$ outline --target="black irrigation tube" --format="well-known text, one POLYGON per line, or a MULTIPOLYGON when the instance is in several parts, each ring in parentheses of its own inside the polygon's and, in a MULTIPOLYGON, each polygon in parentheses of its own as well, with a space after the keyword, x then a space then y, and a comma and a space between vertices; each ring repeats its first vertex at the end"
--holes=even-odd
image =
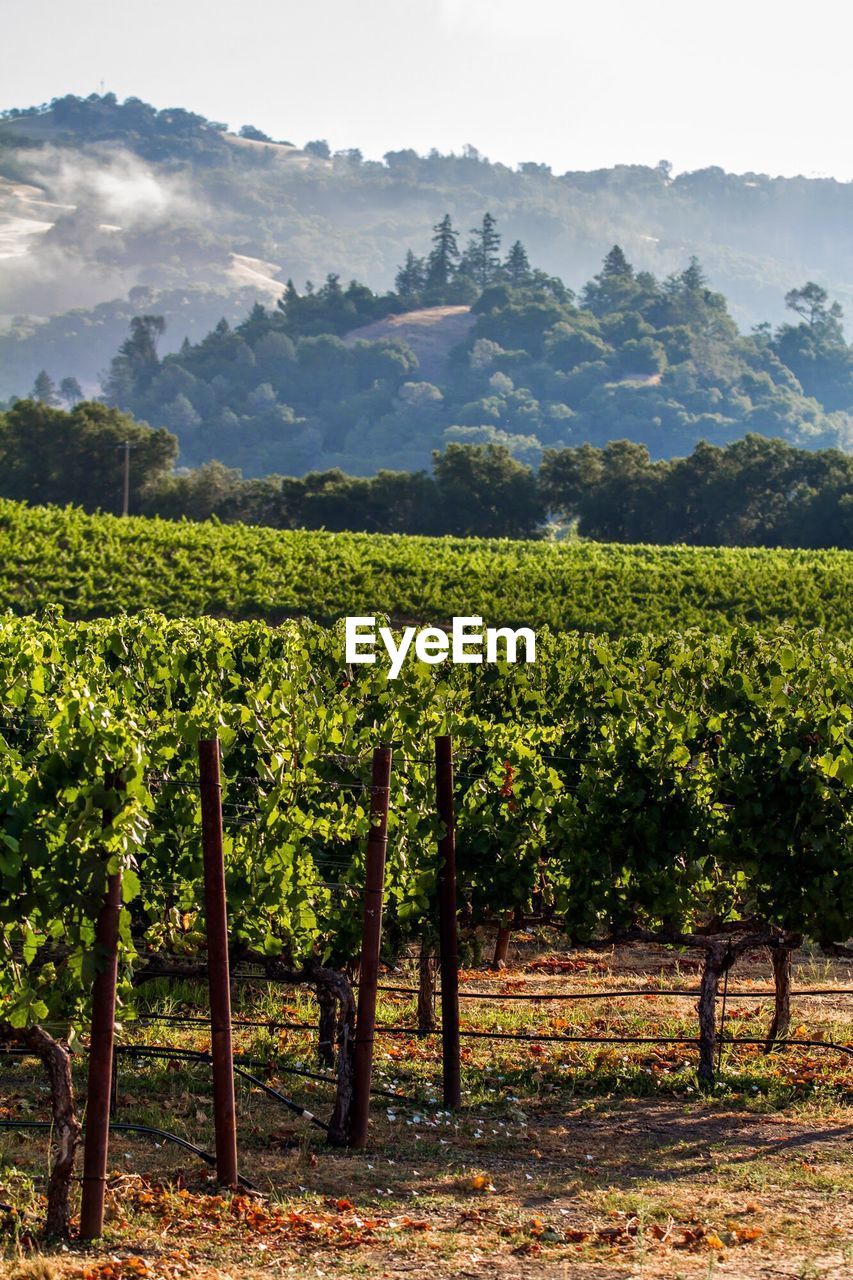
MULTIPOLYGON (((236 1071, 257 1083, 263 1088, 268 1087, 239 1069, 249 1066, 261 1067, 285 1074, 290 1074, 325 1083, 336 1085, 337 1081, 334 1076, 310 1071, 303 1068, 291 1067, 277 1063, 271 1064, 265 1060, 235 1055, 234 1062, 236 1071)), ((116 1046, 116 1051, 131 1057, 170 1058, 182 1058, 189 1061, 211 1061, 210 1056, 202 1051, 175 1049, 165 1046, 126 1046, 116 1046)), ((414 1105, 419 1105, 415 1099, 411 1099, 402 1094, 373 1087, 370 1093, 400 1102, 410 1102, 414 1105)), ((285 1097, 274 1090, 271 1095, 286 1101, 285 1097)), ((26 1051, 15 1051, 22 1054, 26 1051)))
POLYGON ((323 1130, 327 1135, 330 1131, 330 1126, 321 1120, 311 1111, 294 1102, 276 1089, 262 1081, 239 1066, 235 1064, 234 1069, 235 1074, 246 1080, 263 1091, 269 1096, 279 1101, 296 1114, 323 1130))
MULTIPOLYGON (((695 997, 700 995, 699 989, 626 989, 613 991, 567 993, 535 992, 531 993, 517 992, 507 993, 459 991, 459 999, 493 1000, 564 1001, 650 996, 695 997)), ((819 988, 791 991, 791 998, 818 996, 853 996, 853 988, 819 988)), ((230 979, 234 982, 250 983, 254 982, 284 985, 298 985, 276 977, 264 974, 251 975, 236 974, 230 979)), ((185 975, 169 970, 147 971, 138 975, 147 979, 202 980, 197 974, 185 975)), ((775 990, 760 991, 729 991, 728 999, 769 999, 775 997, 775 990)), ((272 1029, 313 1029, 286 1023, 235 1021, 231 1025, 268 1027, 272 1029)), ((416 987, 379 985, 377 990, 384 993, 418 995, 420 990, 416 987)), ((176 1015, 140 1015, 138 1021, 149 1020, 180 1021, 176 1015)), ((206 1018, 195 1020, 206 1023, 206 1018)), ((358 987, 356 980, 351 986, 358 987)))
MULTIPOLYGON (((181 1059, 191 1062, 203 1062, 210 1063, 212 1059, 211 1055, 205 1051, 174 1048, 170 1046, 130 1045, 116 1045, 115 1052, 123 1056, 130 1057, 161 1059, 181 1059)), ((234 1055, 234 1062, 243 1066, 250 1066, 267 1067, 267 1063, 262 1060, 234 1055)))
MULTIPOLYGON (((316 1024, 305 1024, 289 1022, 280 1022, 273 1020, 258 1020, 232 1019, 231 1026, 237 1028, 254 1028, 272 1031, 284 1029, 299 1030, 316 1030, 316 1024)), ((179 1025, 195 1025, 210 1026, 210 1017, 198 1017, 189 1015, 163 1014, 140 1014, 134 1021, 147 1024, 161 1022, 179 1025)))
MULTIPOLYGON (((701 1043, 698 1037, 649 1036, 600 1036, 594 1037, 545 1034, 492 1032, 461 1029, 460 1036, 465 1038, 530 1042, 631 1044, 684 1044, 697 1045, 701 1043)), ((812 1047, 830 1049, 853 1056, 853 1046, 841 1045, 833 1041, 807 1040, 796 1039, 779 1041, 774 1045, 774 1049, 794 1047, 812 1047)), ((422 1031, 416 1028, 397 1028, 385 1026, 376 1026, 376 1034, 394 1035, 403 1034, 415 1036, 435 1036, 441 1034, 440 1030, 422 1031)), ((765 1039, 723 1037, 727 1045, 765 1045, 765 1039)))
MULTIPOLYGON (((459 1035, 465 1038, 533 1042, 639 1044, 663 1044, 668 1043, 697 1044, 701 1043, 698 1037, 677 1037, 657 1036, 639 1037, 619 1036, 607 1037, 557 1036, 549 1034, 494 1032, 461 1029, 459 1035)), ((830 1041, 797 1039, 777 1042, 775 1048, 802 1046, 831 1049, 853 1056, 853 1048, 830 1041)), ((415 1027, 396 1027, 385 1025, 376 1025, 375 1035, 409 1035, 418 1038, 441 1035, 440 1029, 425 1030, 415 1027)), ((766 1044, 765 1039, 739 1038, 726 1040, 726 1044, 766 1044)), ((294 1024, 300 1029, 317 1030, 316 1024, 294 1024)))
MULTIPOLYGON (((781 1040, 774 1043, 772 1047, 772 1051, 785 1048, 808 1047, 831 1049, 853 1057, 853 1046, 843 1045, 833 1041, 797 1039, 793 1040, 781 1040)), ((727 1046, 735 1046, 739 1044, 750 1045, 766 1045, 766 1039, 730 1037, 723 1034, 720 1041, 727 1046)))
MULTIPOLYGON (((699 1037, 607 1037, 559 1036, 547 1034, 492 1032, 460 1029, 460 1036, 466 1038, 534 1042, 619 1043, 623 1044, 640 1043, 669 1043, 700 1044, 699 1037)), ((376 1026, 375 1031, 377 1035, 411 1035, 417 1037, 442 1035, 440 1030, 421 1031, 416 1028, 401 1028, 386 1026, 376 1026)))
MULTIPOLYGON (((183 981, 202 983, 206 981, 205 972, 183 972, 172 969, 143 969, 134 974, 134 981, 140 985, 144 982, 156 980, 183 981)), ((230 981, 234 983, 266 983, 284 986, 305 986, 305 983, 296 983, 283 978, 262 974, 231 974, 230 981)))
MULTIPOLYGON (((155 1046, 115 1046, 115 1053, 132 1058, 167 1059, 178 1059, 195 1064, 211 1064, 212 1056, 204 1052, 155 1046)), ((328 1133, 330 1127, 308 1110, 258 1079, 245 1070, 244 1064, 266 1068, 268 1064, 262 1060, 247 1058, 234 1058, 234 1073, 250 1081, 281 1102, 296 1114, 303 1116, 328 1133)), ((0 1054, 16 1057, 26 1057, 33 1056, 29 1050, 17 1049, 0 1049, 0 1054)), ((210 1158, 215 1164, 215 1156, 210 1158)))
MULTIPOLYGON (((168 1141, 197 1156, 210 1166, 216 1166, 216 1157, 176 1134, 155 1127, 124 1122, 110 1122, 110 1131, 136 1133, 168 1141)), ((53 1122, 26 1120, 0 1120, 0 1129, 17 1131, 26 1129, 46 1131, 54 1128, 53 1122)), ((248 1190, 257 1191, 257 1186, 242 1175, 238 1175, 239 1183, 248 1190)))
MULTIPOLYGON (((537 1001, 567 1001, 591 999, 605 999, 626 997, 660 996, 697 997, 702 993, 697 989, 628 989, 611 991, 564 993, 507 993, 458 991, 459 999, 468 999, 506 1001, 518 1000, 537 1001)), ((791 998, 832 995, 853 996, 853 988, 847 989, 821 989, 791 991, 791 998)), ((775 991, 728 991, 728 999, 766 999, 775 998, 775 991)), ((419 994, 419 989, 414 987, 378 986, 378 991, 405 994, 419 994)))
MULTIPOLYGON (((211 1056, 199 1051, 164 1046, 136 1045, 115 1045, 115 1053, 132 1058, 173 1059, 182 1059, 190 1062, 211 1061, 211 1056)), ((278 1063, 272 1064, 264 1060, 239 1055, 234 1057, 235 1071, 242 1067, 252 1066, 270 1069, 282 1074, 290 1074, 329 1084, 336 1085, 337 1081, 334 1076, 278 1063)), ((371 1093, 397 1102, 420 1106, 417 1100, 400 1093, 373 1087, 371 1093)), ((0 1048, 0 1056, 23 1058, 35 1056, 29 1050, 21 1049, 0 1048)), ((273 1095, 284 1101, 284 1096, 273 1090, 273 1095)), ((265 1087, 261 1082, 255 1082, 265 1087)))
MULTIPOLYGON (((305 1118, 328 1134, 330 1128, 312 1112, 248 1072, 244 1067, 248 1065, 267 1068, 268 1064, 261 1060, 249 1058, 234 1058, 233 1069, 235 1074, 247 1080, 283 1104, 294 1113, 305 1118)), ((208 1064, 212 1063, 212 1056, 202 1051, 185 1050, 156 1046, 118 1046, 117 1051, 129 1057, 161 1059, 182 1059, 187 1062, 208 1064)))

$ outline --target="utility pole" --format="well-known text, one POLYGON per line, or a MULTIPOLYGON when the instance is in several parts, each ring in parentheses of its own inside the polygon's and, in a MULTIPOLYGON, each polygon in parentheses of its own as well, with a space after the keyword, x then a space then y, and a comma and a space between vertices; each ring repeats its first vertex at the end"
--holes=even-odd
POLYGON ((122 510, 121 512, 122 516, 129 516, 130 487, 130 455, 132 450, 137 448, 137 445, 133 445, 127 440, 116 446, 116 449, 124 451, 123 462, 122 510))
POLYGON ((129 441, 125 441, 123 446, 124 450, 123 493, 122 516, 128 516, 129 512, 130 472, 130 445, 129 441))

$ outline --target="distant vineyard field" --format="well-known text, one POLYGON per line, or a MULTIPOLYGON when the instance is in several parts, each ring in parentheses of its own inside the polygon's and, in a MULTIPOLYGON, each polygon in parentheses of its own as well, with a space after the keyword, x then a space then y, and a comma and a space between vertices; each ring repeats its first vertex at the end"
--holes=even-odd
POLYGON ((24 615, 56 604, 77 619, 154 609, 170 616, 205 615, 277 622, 301 615, 326 623, 348 614, 388 614, 396 621, 441 622, 455 615, 482 615, 488 623, 618 635, 699 628, 716 633, 744 623, 766 629, 782 622, 846 637, 853 627, 853 553, 838 551, 632 546, 614 544, 529 542, 295 531, 88 515, 72 509, 31 508, 0 501, 0 607, 24 615))

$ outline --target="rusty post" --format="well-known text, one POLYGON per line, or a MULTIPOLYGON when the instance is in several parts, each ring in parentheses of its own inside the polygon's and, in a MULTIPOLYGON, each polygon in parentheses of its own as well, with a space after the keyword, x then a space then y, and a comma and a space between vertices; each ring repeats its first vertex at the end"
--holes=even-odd
POLYGON ((435 743, 437 811, 445 831, 439 842, 440 863, 438 892, 441 983, 443 1077, 443 1097, 445 1106, 453 1111, 461 1106, 460 1043, 458 983, 458 958, 456 860, 453 749, 452 738, 448 735, 437 738, 435 743))
POLYGON ((219 740, 215 738, 199 741, 199 756, 205 908, 210 1012, 216 1166, 218 1180, 223 1186, 236 1187, 238 1183, 235 1089, 234 1084, 230 984, 220 774, 219 740))
POLYGON ((354 1054, 354 1090, 350 1123, 349 1146, 363 1149, 367 1144, 381 934, 389 793, 392 752, 389 747, 379 747, 373 753, 370 813, 370 832, 367 845, 361 952, 354 1054))
MULTIPOLYGON (((99 1238, 103 1231, 113 1073, 119 925, 121 905, 121 870, 108 874, 105 895, 97 918, 95 932, 95 953, 97 969, 92 988, 92 1010, 87 1095, 80 1228, 80 1238, 87 1241, 99 1238)), ((105 781, 108 789, 119 790, 124 786, 118 775, 110 774, 105 781)), ((112 811, 104 809, 103 825, 106 830, 112 823, 112 811)))

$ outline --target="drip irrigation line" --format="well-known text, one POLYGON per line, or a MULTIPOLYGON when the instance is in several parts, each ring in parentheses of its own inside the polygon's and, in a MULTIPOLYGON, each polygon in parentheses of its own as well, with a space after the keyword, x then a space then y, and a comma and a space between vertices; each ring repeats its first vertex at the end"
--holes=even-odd
MULTIPOLYGON (((853 1057, 853 1046, 844 1045, 833 1041, 798 1039, 776 1040, 772 1051, 782 1048, 811 1047, 831 1049, 853 1057)), ((727 1046, 732 1045, 766 1045, 766 1039, 723 1036, 722 1038, 727 1046)))
MULTIPOLYGON (((619 1043, 623 1044, 642 1043, 669 1043, 700 1044, 699 1037, 628 1037, 624 1036, 604 1037, 566 1036, 549 1034, 517 1033, 482 1031, 460 1029, 460 1038, 532 1042, 583 1043, 619 1043)), ((440 1029, 423 1031, 416 1028, 399 1028, 377 1025, 375 1029, 376 1034, 395 1035, 411 1035, 417 1037, 442 1035, 440 1029)))
MULTIPOLYGON (((201 1062, 210 1063, 213 1057, 205 1051, 190 1050, 165 1046, 135 1045, 116 1045, 114 1049, 115 1054, 131 1058, 174 1059, 179 1059, 194 1063, 201 1062)), ((268 1064, 263 1060, 239 1055, 235 1055, 233 1060, 236 1064, 266 1068, 268 1064)))
MULTIPOLYGON (((181 1059, 193 1062, 211 1060, 210 1055, 197 1051, 159 1046, 116 1045, 113 1052, 130 1058, 181 1059)), ((234 1059, 235 1067, 252 1066, 274 1071, 279 1074, 289 1074, 332 1085, 338 1085, 335 1076, 286 1065, 279 1062, 271 1063, 261 1059, 235 1055, 234 1059)), ((372 1086, 371 1093, 377 1096, 417 1106, 421 1105, 418 1100, 401 1093, 372 1086)), ((37 1057, 28 1049, 0 1048, 0 1056, 20 1058, 37 1057)))
MULTIPOLYGON (((474 1039, 516 1041, 540 1043, 552 1042, 557 1043, 664 1044, 686 1044, 697 1045, 701 1043, 699 1037, 655 1036, 581 1036, 483 1031, 460 1029, 460 1037, 474 1039)), ((842 1045, 832 1041, 795 1039, 777 1042, 777 1047, 817 1047, 835 1050, 853 1056, 853 1046, 842 1045)), ((396 1028, 378 1025, 375 1029, 376 1034, 394 1035, 403 1034, 419 1037, 441 1035, 441 1030, 421 1031, 417 1028, 396 1028)), ((727 1045, 756 1045, 765 1043, 764 1039, 742 1038, 726 1038, 727 1045)))
MULTIPOLYGON (((137 1133, 171 1142, 202 1159, 209 1166, 215 1167, 216 1162, 215 1156, 178 1135, 165 1130, 150 1126, 123 1122, 111 1122, 109 1128, 111 1132, 137 1133)), ((0 1120, 0 1128, 10 1130, 53 1130, 53 1122, 29 1120, 0 1120)), ((258 1187, 243 1175, 238 1175, 239 1183, 248 1190, 257 1191, 258 1187)), ((85 1122, 81 1128, 85 1129, 85 1122)))
MULTIPOLYGON (((317 1030, 317 1023, 302 1023, 283 1021, 257 1021, 242 1019, 231 1019, 231 1026, 237 1028, 252 1028, 270 1030, 317 1030)), ((163 1022, 179 1025, 210 1027, 210 1017, 203 1017, 163 1014, 142 1014, 137 1017, 136 1022, 154 1023, 163 1022)), ((252 977, 241 979, 245 981, 257 981, 252 977)))
MULTIPOLYGON (((250 1076, 240 1068, 251 1066, 275 1071, 277 1073, 294 1075, 337 1086, 336 1076, 310 1071, 304 1068, 290 1067, 277 1062, 271 1063, 265 1060, 236 1055, 233 1059, 236 1071, 266 1089, 263 1083, 250 1076)), ((134 1056, 164 1058, 182 1057, 188 1060, 210 1062, 211 1056, 201 1051, 174 1049, 167 1046, 116 1046, 116 1052, 121 1052, 130 1057, 134 1056)), ((372 1087, 371 1093, 398 1101, 418 1105, 416 1100, 395 1092, 372 1087)), ((273 1095, 284 1100, 284 1096, 273 1090, 273 1095)))
MULTIPOLYGON (((328 1134, 329 1127, 309 1110, 248 1072, 245 1067, 250 1065, 266 1068, 270 1065, 262 1060, 235 1057, 232 1061, 233 1070, 235 1074, 247 1080, 284 1105, 294 1113, 308 1120, 328 1134)), ((180 1058, 196 1064, 210 1064, 213 1060, 211 1054, 201 1051, 175 1050, 168 1047, 148 1046, 120 1046, 116 1050, 130 1057, 145 1057, 158 1059, 180 1058)))
POLYGON ((234 1068, 235 1074, 245 1079, 255 1086, 259 1088, 269 1096, 280 1102, 294 1113, 318 1127, 326 1133, 330 1133, 330 1126, 321 1120, 311 1111, 290 1099, 279 1091, 259 1079, 235 1063, 234 1068))
MULTIPOLYGON (((702 993, 697 989, 628 989, 600 992, 550 993, 543 992, 529 993, 457 992, 460 999, 468 999, 504 1001, 522 1000, 529 1001, 561 1001, 606 999, 635 996, 639 997, 658 996, 697 997, 702 993)), ((814 996, 835 995, 853 996, 853 988, 847 989, 817 989, 792 992, 790 998, 814 996)), ((776 992, 769 990, 764 992, 746 991, 728 991, 728 999, 758 999, 773 998, 776 992)), ((378 991, 395 993, 418 994, 420 990, 415 987, 379 986, 378 991)))
MULTIPOLYGON (((282 1074, 290 1074, 329 1084, 336 1085, 337 1081, 335 1076, 310 1071, 304 1068, 286 1066, 277 1062, 273 1065, 275 1071, 282 1074)), ((417 1100, 400 1093, 371 1086, 371 1094, 401 1102, 405 1102, 414 1105, 420 1105, 417 1100)))

